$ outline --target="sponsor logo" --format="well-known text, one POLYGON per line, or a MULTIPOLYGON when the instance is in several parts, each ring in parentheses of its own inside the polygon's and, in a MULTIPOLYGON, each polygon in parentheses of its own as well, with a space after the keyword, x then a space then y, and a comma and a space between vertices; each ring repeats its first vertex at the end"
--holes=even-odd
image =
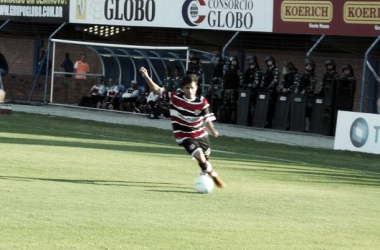
POLYGON ((285 22, 309 22, 328 23, 332 21, 333 15, 333 4, 329 1, 284 1, 281 6, 281 19, 285 22))
POLYGON ((76 0, 76 18, 79 19, 86 19, 87 15, 86 8, 87 10, 86 6, 87 4, 87 0, 76 0))
POLYGON ((202 7, 206 6, 204 0, 186 0, 183 5, 182 10, 182 15, 184 20, 186 24, 193 27, 198 25, 204 21, 206 17, 205 15, 200 15, 199 12, 202 7))
POLYGON ((345 3, 344 8, 343 18, 346 23, 367 24, 377 24, 377 26, 380 22, 380 3, 378 2, 369 2, 349 1, 345 3))
POLYGON ((364 146, 367 143, 369 135, 369 127, 367 121, 363 118, 357 118, 353 123, 350 130, 350 138, 352 143, 355 147, 360 148, 364 146))
POLYGON ((107 20, 114 20, 137 21, 147 21, 151 22, 155 19, 156 9, 156 5, 155 0, 104 0, 104 15, 107 20))
POLYGON ((206 23, 209 27, 241 29, 241 28, 250 29, 253 27, 254 21, 253 13, 254 5, 254 0, 207 0, 186 0, 182 7, 182 14, 184 22, 190 27, 194 27, 206 23))

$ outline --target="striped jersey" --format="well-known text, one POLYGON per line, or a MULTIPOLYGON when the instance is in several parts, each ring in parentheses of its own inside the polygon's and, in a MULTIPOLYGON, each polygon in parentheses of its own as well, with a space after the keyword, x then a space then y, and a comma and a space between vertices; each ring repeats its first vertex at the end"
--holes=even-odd
POLYGON ((119 92, 119 86, 115 84, 109 87, 107 87, 107 96, 110 97, 114 97, 115 95, 118 96, 119 92))
MULTIPOLYGON (((169 93, 170 97, 170 113, 172 124, 174 136, 178 144, 181 144, 185 139, 194 138, 200 138, 208 135, 207 128, 205 127, 205 123, 216 120, 214 114, 210 112, 210 106, 206 98, 202 97, 197 97, 193 100, 190 100, 185 97, 184 93, 180 93, 174 91, 169 93)), ((168 94, 167 93, 164 88, 160 88, 160 96, 162 97, 168 94)))

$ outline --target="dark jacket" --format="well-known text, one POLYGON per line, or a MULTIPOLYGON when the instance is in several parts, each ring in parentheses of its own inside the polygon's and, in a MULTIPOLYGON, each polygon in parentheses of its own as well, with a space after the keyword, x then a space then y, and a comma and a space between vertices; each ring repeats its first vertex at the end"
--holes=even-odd
POLYGON ((9 70, 9 67, 7 62, 3 54, 1 52, 0 55, 0 68, 4 70, 6 73, 4 74, 8 74, 9 70))

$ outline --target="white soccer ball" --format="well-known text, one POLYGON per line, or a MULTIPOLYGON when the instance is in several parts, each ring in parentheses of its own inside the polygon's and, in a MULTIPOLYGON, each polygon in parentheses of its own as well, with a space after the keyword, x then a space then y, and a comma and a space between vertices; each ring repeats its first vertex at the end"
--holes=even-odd
POLYGON ((214 183, 212 179, 207 175, 201 174, 195 180, 194 185, 197 192, 202 193, 208 194, 212 192, 214 188, 214 183))

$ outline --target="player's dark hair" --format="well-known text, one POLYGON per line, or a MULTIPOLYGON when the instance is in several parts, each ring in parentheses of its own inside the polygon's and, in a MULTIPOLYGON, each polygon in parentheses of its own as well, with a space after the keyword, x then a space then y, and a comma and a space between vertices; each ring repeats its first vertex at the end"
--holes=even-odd
POLYGON ((188 84, 192 83, 193 81, 197 83, 198 83, 198 77, 194 74, 188 74, 184 76, 183 76, 181 84, 182 84, 182 87, 186 86, 188 84))

